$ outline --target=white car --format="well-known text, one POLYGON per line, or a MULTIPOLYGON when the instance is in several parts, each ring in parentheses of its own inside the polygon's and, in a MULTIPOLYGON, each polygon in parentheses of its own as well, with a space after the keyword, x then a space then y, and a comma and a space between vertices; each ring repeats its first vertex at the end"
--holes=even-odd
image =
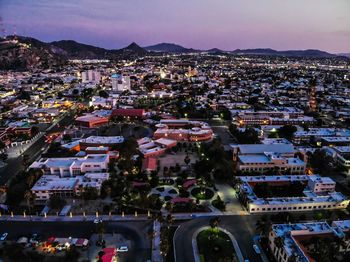
POLYGON ((0 241, 3 241, 7 238, 8 234, 8 233, 3 233, 0 238, 0 241))
POLYGON ((126 246, 121 246, 117 248, 117 252, 128 252, 128 247, 126 246))
POLYGON ((253 247, 256 253, 258 254, 262 253, 261 252, 258 246, 257 245, 253 245, 253 247))
POLYGON ((94 222, 95 224, 102 223, 102 219, 101 218, 97 218, 93 220, 95 221, 94 222))

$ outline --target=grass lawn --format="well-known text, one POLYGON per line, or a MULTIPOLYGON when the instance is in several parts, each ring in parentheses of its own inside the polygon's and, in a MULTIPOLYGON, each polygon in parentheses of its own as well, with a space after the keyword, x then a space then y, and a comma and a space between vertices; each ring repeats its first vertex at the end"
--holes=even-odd
POLYGON ((202 200, 206 200, 211 199, 214 195, 214 191, 208 188, 204 188, 202 191, 200 187, 197 187, 191 190, 191 195, 195 197, 197 199, 202 200))
POLYGON ((197 243, 200 255, 201 255, 201 261, 208 262, 231 261, 238 261, 233 245, 229 236, 225 233, 216 229, 208 229, 200 232, 197 237, 197 243))

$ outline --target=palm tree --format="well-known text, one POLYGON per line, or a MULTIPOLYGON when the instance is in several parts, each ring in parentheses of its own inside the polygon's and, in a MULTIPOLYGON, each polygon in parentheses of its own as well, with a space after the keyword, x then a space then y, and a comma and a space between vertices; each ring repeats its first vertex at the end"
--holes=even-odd
POLYGON ((256 222, 256 230, 259 231, 261 236, 263 237, 267 237, 271 228, 272 224, 270 220, 265 216, 264 216, 256 222))
POLYGON ((31 208, 32 202, 33 202, 35 198, 35 194, 34 194, 29 190, 27 190, 24 195, 25 200, 26 198, 27 205, 29 212, 30 214, 31 212, 31 208))
POLYGON ((173 218, 174 217, 170 214, 169 213, 166 217, 166 222, 168 226, 172 225, 174 221, 173 218))
POLYGON ((279 251, 284 245, 284 238, 280 236, 276 237, 274 240, 274 244, 279 251))
POLYGON ((211 218, 209 221, 209 224, 212 230, 213 231, 217 232, 219 231, 218 228, 220 222, 220 218, 218 217, 213 217, 215 218, 211 218))
POLYGON ((102 242, 105 231, 105 228, 103 223, 101 222, 97 224, 97 230, 99 237, 99 242, 102 242))
POLYGON ((289 255, 287 262, 297 262, 298 260, 298 258, 296 254, 294 252, 290 257, 289 255))

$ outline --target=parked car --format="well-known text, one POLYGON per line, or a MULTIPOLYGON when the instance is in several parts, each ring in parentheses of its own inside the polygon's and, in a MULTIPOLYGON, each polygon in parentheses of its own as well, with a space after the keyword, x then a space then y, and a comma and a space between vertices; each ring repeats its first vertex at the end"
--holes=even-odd
POLYGON ((102 223, 102 219, 101 218, 97 218, 93 220, 95 221, 94 222, 95 224, 102 223))
POLYGON ((257 254, 260 254, 261 252, 258 246, 257 245, 253 245, 253 248, 257 254))
POLYGON ((8 235, 9 234, 5 232, 5 233, 2 234, 0 238, 0 242, 1 241, 7 240, 6 239, 8 235))
POLYGON ((128 252, 128 247, 126 246, 121 246, 117 248, 117 252, 128 252))

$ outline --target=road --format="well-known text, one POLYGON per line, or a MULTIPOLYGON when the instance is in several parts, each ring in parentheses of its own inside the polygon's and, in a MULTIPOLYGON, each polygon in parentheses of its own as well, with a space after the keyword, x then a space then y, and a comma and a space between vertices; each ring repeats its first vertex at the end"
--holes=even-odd
MULTIPOLYGON (((51 236, 60 237, 70 237, 68 236, 85 238, 89 239, 92 234, 96 231, 96 225, 92 222, 28 222, 4 222, 0 222, 0 233, 7 232, 9 240, 17 240, 19 237, 29 235, 36 233, 40 234, 44 239, 51 236)), ((132 243, 129 252, 123 255, 123 261, 136 262, 143 262, 150 258, 151 252, 150 242, 147 235, 148 230, 153 226, 152 221, 125 222, 111 222, 104 222, 106 225, 106 233, 110 233, 121 234, 132 243)))
MULTIPOLYGON (((10 179, 20 172, 23 168, 22 161, 23 157, 20 156, 16 158, 8 159, 7 164, 0 172, 0 186, 6 185, 10 179)), ((24 151, 23 155, 28 155, 30 159, 29 158, 29 162, 34 161, 39 155, 44 147, 49 145, 45 141, 45 136, 43 136, 36 141, 25 151, 24 151)), ((69 115, 66 115, 58 122, 53 126, 51 130, 46 132, 46 134, 55 132, 59 132, 64 130, 64 126, 69 124, 73 121, 73 117, 69 115)))
MULTIPOLYGON (((242 253, 244 259, 248 259, 252 262, 260 262, 262 261, 259 255, 254 252, 253 246, 254 242, 253 237, 255 233, 255 224, 259 217, 250 215, 252 216, 220 216, 220 222, 219 226, 229 231, 234 236, 237 241, 242 253)), ((203 217, 201 218, 197 218, 187 222, 181 224, 175 233, 174 238, 174 246, 176 257, 176 262, 192 262, 194 261, 192 245, 192 237, 195 231, 200 228, 209 225, 210 217, 203 217)))

